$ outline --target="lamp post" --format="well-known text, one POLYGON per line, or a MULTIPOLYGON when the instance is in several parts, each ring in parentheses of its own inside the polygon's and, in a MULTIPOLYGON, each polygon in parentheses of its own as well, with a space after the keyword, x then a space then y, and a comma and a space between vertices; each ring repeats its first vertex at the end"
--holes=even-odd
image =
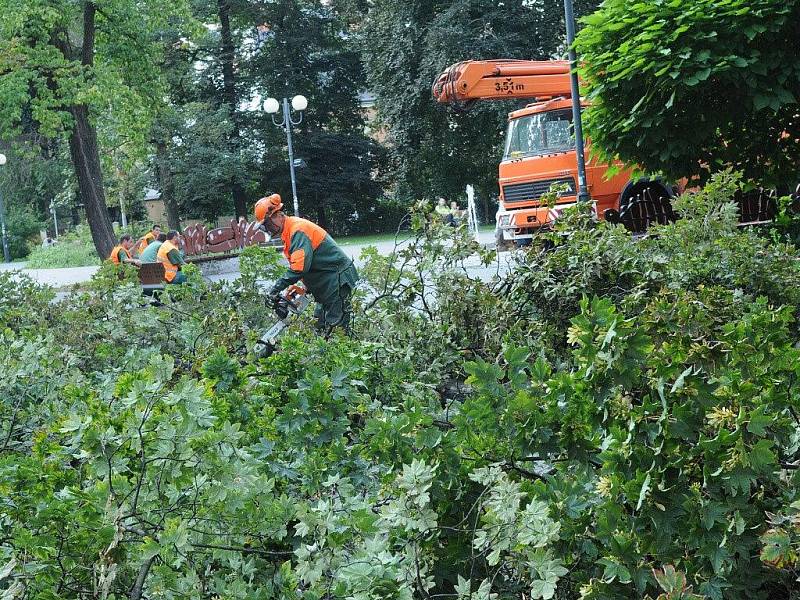
POLYGON ((574 49, 575 31, 575 23, 573 7, 573 0, 564 0, 565 16, 568 50, 568 56, 571 69, 571 89, 573 118, 575 137, 578 174, 578 201, 586 201, 590 199, 588 194, 582 125, 581 106, 577 67, 577 57, 574 49))
MULTIPOLYGON (((2 192, 0 189, 0 225, 2 229, 2 240, 4 260, 7 264, 11 261, 8 243, 5 216, 5 209, 2 197, 2 192)), ((6 164, 7 160, 6 156, 0 152, 0 167, 6 164)))
POLYGON ((283 98, 281 102, 274 98, 268 98, 264 103, 264 110, 272 116, 273 124, 281 128, 285 131, 287 138, 288 153, 294 208, 294 215, 299 217, 299 204, 297 195, 295 171, 292 140, 292 125, 299 125, 302 121, 302 112, 307 108, 308 102, 307 98, 301 95, 296 95, 291 100, 291 109, 299 113, 299 119, 295 122, 291 117, 290 103, 287 98, 283 98), (276 121, 275 115, 282 109, 282 117, 281 121, 276 121))
POLYGON ((55 202, 55 200, 51 200, 50 205, 50 209, 51 213, 54 223, 54 227, 55 237, 58 241, 59 236, 57 216, 57 212, 55 202))

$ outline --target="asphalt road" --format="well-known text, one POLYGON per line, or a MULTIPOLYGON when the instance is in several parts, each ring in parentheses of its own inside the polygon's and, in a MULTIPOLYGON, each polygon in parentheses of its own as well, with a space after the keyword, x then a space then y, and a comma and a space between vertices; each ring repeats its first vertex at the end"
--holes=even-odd
MULTIPOLYGON (((0 263, 0 271, 10 270, 25 274, 41 284, 48 285, 60 290, 64 290, 74 285, 89 281, 99 267, 95 266, 53 269, 25 269, 25 263, 0 263)), ((503 273, 507 272, 510 257, 509 253, 502 253, 496 264, 489 267, 483 267, 476 256, 466 260, 465 265, 470 274, 488 280, 498 273, 503 273)), ((375 246, 380 254, 388 256, 396 247, 394 241, 384 241, 376 243, 351 244, 344 241, 341 246, 354 260, 357 266, 361 266, 363 262, 360 257, 363 249, 370 246, 375 246)), ((238 263, 234 260, 224 262, 228 265, 216 265, 209 263, 203 268, 207 270, 206 278, 212 281, 233 281, 239 276, 238 263)), ((493 243, 493 232, 480 232, 479 237, 480 243, 489 244, 493 243)), ((407 242, 400 242, 399 249, 407 242)))

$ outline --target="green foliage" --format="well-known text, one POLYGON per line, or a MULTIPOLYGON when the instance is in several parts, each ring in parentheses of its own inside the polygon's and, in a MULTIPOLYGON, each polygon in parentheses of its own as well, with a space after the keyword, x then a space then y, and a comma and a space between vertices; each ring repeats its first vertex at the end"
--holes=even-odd
POLYGON ((70 106, 80 104, 96 107, 111 105, 118 122, 124 122, 129 134, 140 135, 146 130, 147 99, 154 91, 153 84, 158 81, 157 60, 158 46, 145 43, 150 34, 166 23, 168 19, 181 16, 182 7, 171 2, 150 1, 145 6, 132 2, 117 2, 110 6, 99 6, 96 56, 91 65, 82 65, 73 45, 76 41, 64 38, 69 30, 82 27, 83 4, 68 1, 46 2, 36 0, 27 3, 5 2, 1 5, 3 18, 0 22, 3 64, 15 67, 4 73, 0 87, 0 104, 4 113, 4 133, 13 132, 21 123, 24 112, 37 123, 42 133, 51 137, 71 127, 70 106))
POLYGON ((234 213, 230 197, 230 181, 237 173, 247 169, 238 157, 221 151, 230 136, 232 128, 229 111, 225 106, 215 110, 205 104, 193 103, 181 108, 171 133, 172 140, 178 144, 171 153, 170 169, 174 171, 174 191, 182 214, 192 218, 213 219, 221 215, 229 215, 234 213))
POLYGON ((768 185, 797 185, 798 140, 797 100, 800 95, 796 74, 799 67, 796 44, 800 3, 792 0, 717 0, 658 2, 629 2, 622 0, 607 0, 596 13, 584 19, 584 28, 578 37, 577 46, 592 102, 587 125, 598 155, 608 158, 615 156, 653 172, 661 171, 676 177, 700 175, 704 180, 713 172, 730 164, 745 173, 746 177, 768 185))
POLYGON ((358 50, 346 23, 330 3, 316 0, 296 0, 278 3, 197 2, 192 6, 199 21, 221 25, 220 7, 226 6, 234 49, 232 57, 224 50, 219 30, 197 32, 187 41, 184 30, 171 30, 165 49, 165 73, 172 103, 161 112, 153 134, 165 145, 159 158, 159 183, 178 204, 181 215, 209 219, 232 213, 231 188, 237 184, 251 201, 274 190, 288 199, 292 198, 284 130, 277 128, 260 107, 267 95, 280 99, 303 93, 310 102, 300 124, 293 127, 294 155, 306 164, 297 171, 297 185, 302 211, 336 234, 370 230, 384 215, 395 216, 375 202, 383 193, 384 150, 367 136, 358 94, 363 91, 363 75, 358 50), (226 88, 219 76, 232 61, 234 89, 226 88), (258 34, 256 26, 267 25, 269 30, 258 34))
MULTIPOLYGON (((296 94, 303 94, 310 101, 302 123, 294 129, 294 157, 304 159, 307 166, 296 171, 301 212, 311 216, 324 227, 338 235, 370 231, 370 213, 380 207, 375 203, 382 196, 385 150, 365 134, 364 114, 359 104, 359 96, 364 90, 364 74, 354 29, 341 17, 334 3, 317 0, 293 0, 285 2, 265 4, 258 17, 271 26, 269 34, 251 60, 255 82, 275 98, 291 98, 296 94)), ((258 135, 269 141, 269 148, 259 162, 259 194, 268 190, 278 191, 285 198, 292 197, 285 145, 285 134, 273 125, 270 117, 265 115, 258 123, 258 135)))
MULTIPOLYGON (((298 189, 302 190, 301 211, 326 229, 339 235, 394 230, 405 211, 392 210, 393 206, 378 202, 383 191, 384 149, 365 136, 316 130, 312 130, 298 134, 297 155, 302 156, 307 166, 296 171, 298 189)), ((262 168, 263 178, 274 183, 285 199, 292 198, 288 168, 283 155, 273 152, 270 156, 271 162, 262 168)))
POLYGON ((584 211, 564 216, 546 252, 532 248, 506 273, 486 281, 472 277, 467 261, 493 262, 493 253, 479 249, 461 232, 432 221, 425 209, 411 214, 411 238, 387 256, 369 251, 357 295, 356 339, 314 336, 309 317, 295 320, 276 354, 261 360, 252 353, 255 338, 275 321, 258 290, 278 269, 273 249, 248 250, 242 257, 244 277, 234 285, 208 284, 191 272, 188 284, 168 289, 155 306, 143 302, 132 270, 103 267, 87 289, 57 300, 29 280, 0 275, 0 517, 0 589, 44 597, 68 590, 77 595, 197 596, 362 600, 448 596, 464 599, 537 598, 668 599, 788 597, 798 556, 797 497, 800 394, 797 389, 799 269, 795 247, 735 227, 728 204, 738 179, 725 173, 682 205, 684 219, 634 243, 620 227, 590 223, 584 211))
POLYGON ((43 318, 47 313, 48 306, 53 297, 52 293, 49 289, 40 287, 32 279, 25 275, 0 271, 0 325, 2 329, 18 327, 27 322, 31 316, 38 314, 43 318))
POLYGON ((28 268, 39 269, 91 266, 95 266, 101 263, 91 240, 86 234, 85 229, 80 229, 75 232, 61 236, 55 244, 47 247, 35 246, 27 257, 26 262, 28 268))
MULTIPOLYGON (((402 198, 409 202, 444 195, 452 198, 463 196, 466 183, 475 184, 479 197, 496 197, 497 168, 508 112, 520 106, 512 102, 480 103, 467 114, 454 113, 450 108, 437 105, 430 92, 435 79, 445 68, 458 61, 486 59, 549 59, 563 51, 563 3, 559 0, 495 2, 486 0, 414 0, 410 1, 378 0, 371 3, 362 27, 364 61, 370 89, 377 95, 379 121, 387 127, 391 146, 393 176, 402 198)), ((589 0, 575 3, 578 15, 594 10, 598 2, 589 0)))
POLYGON ((253 285, 260 280, 273 280, 277 279, 282 271, 280 263, 281 255, 277 248, 272 246, 264 247, 257 245, 252 245, 245 248, 241 253, 239 257, 240 267, 240 281, 245 285, 253 285))
POLYGON ((9 250, 12 258, 23 258, 28 254, 30 241, 36 242, 40 240, 39 232, 44 224, 38 219, 33 211, 27 207, 12 207, 6 216, 6 225, 8 233, 8 240, 9 250))
MULTIPOLYGON (((0 149, 7 156, 8 161, 0 170, 0 188, 7 213, 7 227, 12 255, 18 258, 26 256, 29 250, 27 241, 39 240, 39 230, 44 229, 52 230, 52 217, 49 211, 49 202, 56 198, 56 205, 61 206, 60 195, 68 194, 73 182, 69 178, 69 162, 63 151, 51 140, 41 139, 38 145, 23 139, 19 139, 0 149)), ((68 212, 61 209, 58 213, 59 222, 63 227, 68 218, 68 212)))

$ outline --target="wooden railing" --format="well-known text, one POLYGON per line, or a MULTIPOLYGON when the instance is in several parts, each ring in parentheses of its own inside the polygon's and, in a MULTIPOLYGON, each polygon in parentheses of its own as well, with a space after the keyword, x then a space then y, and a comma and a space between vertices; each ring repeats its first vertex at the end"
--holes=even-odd
MULTIPOLYGON (((605 216, 610 222, 621 223, 630 231, 635 234, 644 234, 651 224, 665 224, 676 221, 679 216, 673 211, 670 198, 662 194, 654 193, 652 189, 647 189, 641 194, 635 196, 622 206, 619 212, 611 211, 605 216)), ((777 213, 777 196, 774 190, 758 188, 744 192, 737 192, 734 198, 739 210, 739 226, 750 226, 771 223, 777 213)))
POLYGON ((200 224, 186 227, 183 233, 183 249, 186 257, 191 257, 209 254, 228 253, 242 249, 248 246, 267 242, 267 234, 259 229, 259 224, 255 222, 238 222, 231 220, 229 226, 210 230, 205 226, 200 224))

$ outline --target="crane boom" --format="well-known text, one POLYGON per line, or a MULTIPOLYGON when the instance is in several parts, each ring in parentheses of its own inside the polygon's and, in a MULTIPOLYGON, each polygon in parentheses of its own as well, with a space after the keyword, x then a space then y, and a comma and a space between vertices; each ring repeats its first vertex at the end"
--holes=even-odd
POLYGON ((458 104, 477 100, 527 98, 543 100, 558 97, 571 97, 570 74, 570 65, 568 61, 491 60, 484 61, 466 61, 454 64, 443 72, 433 84, 433 96, 440 103, 458 104))

